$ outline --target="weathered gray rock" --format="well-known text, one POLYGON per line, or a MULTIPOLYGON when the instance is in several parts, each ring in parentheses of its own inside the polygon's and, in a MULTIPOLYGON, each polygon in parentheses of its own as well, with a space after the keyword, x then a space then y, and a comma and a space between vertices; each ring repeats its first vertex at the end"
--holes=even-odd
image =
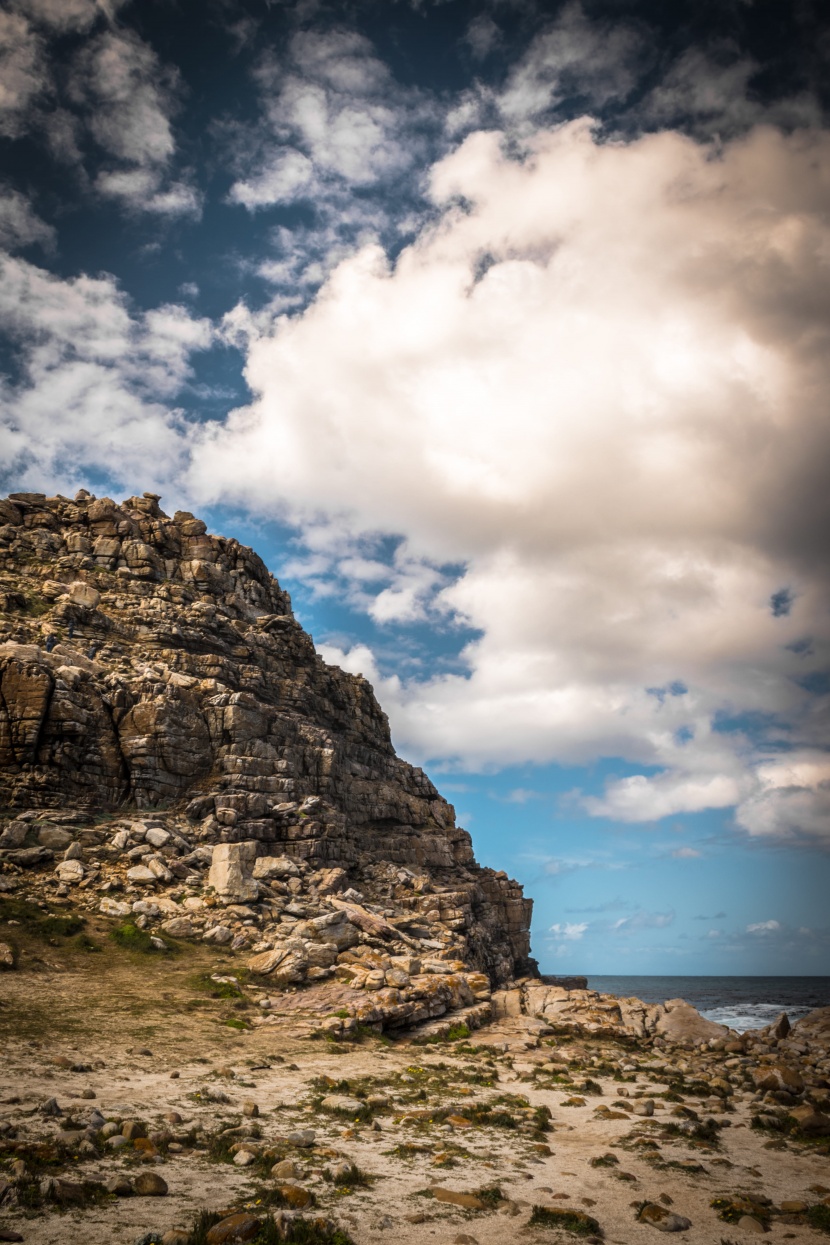
POLYGON ((229 903, 242 903, 258 899, 259 887, 252 874, 257 855, 257 842, 251 841, 231 844, 220 844, 214 847, 212 861, 208 879, 208 886, 212 887, 219 899, 229 903))
POLYGON ((151 869, 144 865, 136 865, 127 870, 126 876, 129 881, 137 885, 154 885, 158 880, 155 874, 151 869))
POLYGON ((174 938, 181 938, 186 939, 198 937, 200 930, 191 920, 186 917, 175 917, 162 924, 161 928, 163 932, 174 938))

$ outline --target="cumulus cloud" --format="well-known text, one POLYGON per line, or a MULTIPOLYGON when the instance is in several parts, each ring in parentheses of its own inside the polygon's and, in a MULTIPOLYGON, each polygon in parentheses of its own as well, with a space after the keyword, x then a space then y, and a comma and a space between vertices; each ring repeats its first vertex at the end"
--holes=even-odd
POLYGON ((779 932, 782 927, 779 921, 773 919, 761 922, 747 925, 746 932, 751 934, 762 935, 779 932))
POLYGON ((117 480, 149 479, 161 484, 175 479, 186 463, 188 425, 170 404, 190 377, 190 355, 210 344, 212 333, 209 321, 192 318, 182 306, 166 306, 136 314, 112 277, 60 279, 27 262, 2 255, 0 259, 0 328, 18 345, 24 373, 18 385, 5 380, 2 387, 3 415, 0 424, 0 453, 4 474, 24 484, 70 487, 73 482, 99 472, 117 480))
MULTIPOLYGON (((671 132, 602 144, 584 119, 536 134, 521 160, 506 155, 498 133, 474 133, 431 171, 431 195, 443 215, 392 263, 373 245, 340 263, 306 311, 250 328, 246 376, 256 399, 204 434, 194 453, 191 486, 204 497, 272 508, 274 464, 280 463, 282 513, 311 526, 325 513, 334 529, 356 541, 375 531, 400 533, 404 558, 430 569, 463 562, 463 574, 422 594, 422 604, 481 632, 461 654, 467 670, 417 683, 382 678, 363 649, 354 658, 378 685, 400 745, 422 758, 454 756, 469 766, 616 756, 657 770, 613 782, 585 805, 595 814, 633 822, 737 804, 751 834, 772 823, 752 798, 774 789, 766 747, 826 747, 828 735, 805 677, 822 666, 828 646, 826 571, 830 509, 823 469, 830 448, 820 395, 827 385, 828 191, 820 171, 830 157, 830 136, 821 132, 781 133, 766 126, 716 149, 671 132), (792 607, 777 615, 768 604, 782 584, 792 585, 792 607), (743 714, 771 724, 767 733, 722 724, 743 714)), ((808 803, 821 785, 815 771, 800 773, 808 803)), ((379 594, 376 617, 396 599, 379 594)))

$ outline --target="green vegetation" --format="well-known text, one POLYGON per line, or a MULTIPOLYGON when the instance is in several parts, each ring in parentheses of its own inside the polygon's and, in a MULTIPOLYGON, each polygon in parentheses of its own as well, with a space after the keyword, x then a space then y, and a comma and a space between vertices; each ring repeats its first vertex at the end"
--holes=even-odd
POLYGON ((189 979, 188 984, 193 990, 218 1000, 237 1001, 244 1000, 245 996, 241 983, 247 975, 247 970, 241 969, 237 970, 235 966, 234 971, 236 982, 229 980, 217 981, 207 972, 195 974, 189 979))
POLYGON ((826 1234, 830 1235, 830 1206, 824 1203, 818 1203, 808 1208, 806 1212, 806 1218, 809 1225, 813 1228, 826 1234))
POLYGON ((494 1209, 504 1200, 504 1196, 501 1190, 498 1186, 485 1186, 475 1191, 477 1197, 479 1197, 489 1208, 494 1209))
POLYGON ((550 1208, 534 1205, 529 1222, 529 1226, 542 1228, 561 1229, 577 1236, 602 1236, 602 1230, 597 1220, 583 1212, 564 1209, 550 1208))
POLYGON ((157 949, 153 945, 150 934, 140 928, 132 922, 127 921, 115 927, 110 933, 110 938, 122 949, 148 954, 156 953, 157 949))
POLYGON ((709 1205, 718 1212, 718 1217, 723 1221, 734 1225, 744 1216, 749 1216, 758 1220, 765 1228, 769 1228, 770 1218, 770 1202, 761 1203, 750 1196, 739 1194, 732 1197, 720 1197, 712 1200, 709 1205))
POLYGON ((4 898, 0 903, 0 920, 16 922, 25 933, 47 940, 72 937, 82 931, 86 923, 85 918, 76 914, 68 915, 53 912, 45 907, 41 907, 26 899, 4 898))

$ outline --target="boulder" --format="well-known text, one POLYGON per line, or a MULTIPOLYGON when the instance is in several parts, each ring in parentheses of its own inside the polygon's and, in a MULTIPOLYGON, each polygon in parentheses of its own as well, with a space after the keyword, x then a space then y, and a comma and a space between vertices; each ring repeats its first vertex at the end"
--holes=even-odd
POLYGON ((778 1091, 782 1090, 792 1093, 799 1093, 804 1087, 803 1079, 799 1071, 783 1064, 775 1064, 758 1067, 751 1070, 751 1075, 757 1090, 762 1091, 778 1091))
POLYGON ((258 883, 252 874, 257 857, 257 842, 251 841, 238 843, 224 843, 216 845, 213 850, 211 865, 208 877, 208 886, 212 888, 219 900, 228 903, 243 903, 256 900, 259 894, 258 883))
POLYGON ((94 586, 81 581, 75 581, 69 585, 68 596, 71 603, 83 609, 93 611, 97 609, 101 599, 100 594, 94 586))
POLYGON ((805 1105, 790 1109, 789 1114, 795 1121, 800 1132, 813 1136, 830 1136, 830 1116, 805 1103, 805 1105))
POLYGON ((252 874, 255 879, 263 880, 280 879, 286 877, 297 877, 301 874, 296 861, 284 856, 263 856, 255 860, 253 867, 252 874))
POLYGON ((665 1039, 669 1044, 689 1047, 728 1037, 729 1031, 727 1027, 705 1019, 692 1005, 681 999, 672 999, 664 1003, 664 1011, 655 1024, 654 1032, 665 1039))

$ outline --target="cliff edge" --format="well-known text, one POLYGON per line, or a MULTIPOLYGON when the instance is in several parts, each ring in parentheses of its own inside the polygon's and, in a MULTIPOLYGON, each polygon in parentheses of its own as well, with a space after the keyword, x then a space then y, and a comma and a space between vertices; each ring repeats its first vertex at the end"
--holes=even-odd
MULTIPOLYGON (((484 974, 492 987, 535 973, 528 940, 532 904, 506 875, 477 865, 467 832, 424 773, 395 755, 386 717, 366 680, 326 664, 292 613, 290 600, 256 554, 235 540, 213 535, 189 512, 166 516, 153 493, 117 502, 81 491, 74 500, 20 492, 0 501, 0 806, 6 819, 0 838, 0 865, 8 875, 46 868, 55 887, 84 886, 127 912, 154 895, 158 912, 203 938, 210 927, 196 903, 250 909, 250 917, 228 911, 225 926, 241 950, 258 948, 258 971, 278 974, 289 932, 295 941, 296 982, 314 968, 333 975, 338 961, 322 954, 314 965, 300 943, 334 945, 323 930, 346 928, 410 957, 400 982, 426 957, 484 974), (173 887, 195 902, 173 917, 157 903, 173 887)), ((336 954, 350 953, 351 933, 336 954)))

